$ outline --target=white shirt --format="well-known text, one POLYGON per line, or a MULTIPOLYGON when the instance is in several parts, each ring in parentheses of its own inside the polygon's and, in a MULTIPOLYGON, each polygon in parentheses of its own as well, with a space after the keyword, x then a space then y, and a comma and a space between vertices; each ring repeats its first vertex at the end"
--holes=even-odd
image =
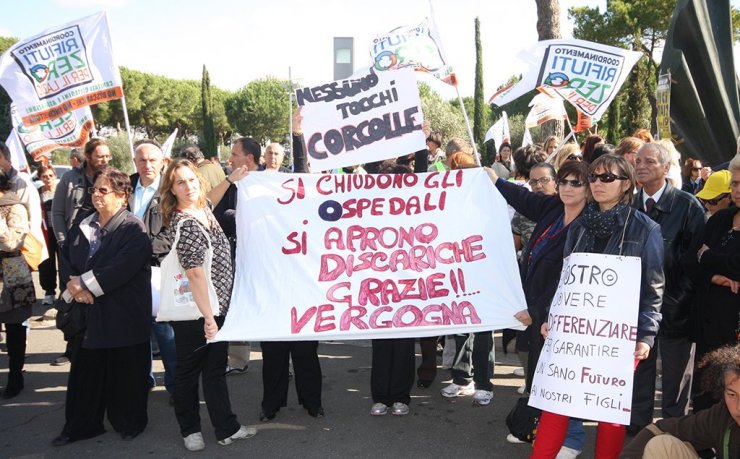
POLYGON ((161 178, 161 173, 149 186, 145 187, 141 184, 141 177, 137 182, 134 192, 134 214, 139 218, 143 220, 143 217, 146 209, 159 187, 161 178))
POLYGON ((652 198, 657 205, 657 201, 658 202, 666 188, 667 184, 668 183, 664 181, 664 183, 662 187, 654 194, 652 196, 648 196, 643 186, 643 209, 645 209, 648 207, 646 205, 647 199, 652 198))

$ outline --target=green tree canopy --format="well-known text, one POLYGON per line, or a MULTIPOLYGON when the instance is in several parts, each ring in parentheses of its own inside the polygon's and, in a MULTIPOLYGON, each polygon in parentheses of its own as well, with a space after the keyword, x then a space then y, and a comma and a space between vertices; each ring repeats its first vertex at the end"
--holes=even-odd
POLYGON ((263 143, 269 140, 281 142, 289 135, 289 100, 287 90, 289 86, 289 81, 269 77, 261 79, 254 80, 225 100, 226 115, 231 126, 242 135, 249 136, 263 143))

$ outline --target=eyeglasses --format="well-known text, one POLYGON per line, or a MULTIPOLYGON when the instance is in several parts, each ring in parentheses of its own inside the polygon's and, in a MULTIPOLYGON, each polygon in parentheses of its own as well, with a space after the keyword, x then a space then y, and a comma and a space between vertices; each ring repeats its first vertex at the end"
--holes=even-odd
POLYGON ((565 159, 567 160, 578 161, 582 161, 582 155, 576 154, 571 154, 565 159))
POLYGON ((531 179, 528 181, 529 185, 533 187, 537 185, 538 184, 541 186, 543 186, 551 181, 553 179, 550 177, 545 176, 538 179, 531 179))
POLYGON ((729 196, 730 195, 726 193, 718 196, 712 199, 701 199, 702 203, 710 205, 715 206, 719 204, 719 202, 729 196))
POLYGON ((568 179, 559 179, 557 182, 558 186, 561 186, 568 185, 575 188, 579 188, 585 185, 585 183, 579 180, 575 179, 570 180, 568 179))
POLYGON ((103 187, 97 188, 99 187, 89 187, 87 190, 91 195, 96 193, 97 192, 101 194, 102 195, 106 195, 114 191, 103 187))
POLYGON ((592 173, 588 175, 588 180, 590 183, 594 183, 598 180, 604 183, 611 183, 617 180, 629 180, 629 178, 625 176, 616 175, 611 173, 595 174, 592 173))

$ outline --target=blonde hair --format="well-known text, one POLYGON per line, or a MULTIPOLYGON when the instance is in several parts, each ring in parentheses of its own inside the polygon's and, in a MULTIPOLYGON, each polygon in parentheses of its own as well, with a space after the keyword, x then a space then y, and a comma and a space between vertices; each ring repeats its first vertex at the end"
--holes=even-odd
POLYGON ((580 148, 577 144, 572 142, 568 142, 558 151, 554 159, 553 164, 556 170, 566 161, 567 157, 573 154, 581 154, 580 148))
POLYGON ((189 160, 185 158, 175 158, 170 164, 162 176, 159 192, 161 197, 160 208, 164 225, 169 225, 178 204, 177 197, 173 194, 172 189, 174 182, 174 175, 177 170, 184 167, 188 168, 197 176, 200 186, 200 194, 198 200, 198 206, 202 208, 206 207, 206 197, 205 193, 206 187, 206 181, 198 171, 197 167, 189 160))

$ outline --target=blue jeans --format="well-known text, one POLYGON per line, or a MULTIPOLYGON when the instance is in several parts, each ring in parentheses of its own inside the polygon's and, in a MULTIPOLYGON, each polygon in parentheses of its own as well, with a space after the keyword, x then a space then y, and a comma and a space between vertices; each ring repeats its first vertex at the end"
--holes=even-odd
MULTIPOLYGON (((172 326, 167 322, 158 322, 152 317, 152 336, 156 341, 159 348, 161 359, 165 369, 164 384, 168 393, 172 394, 174 389, 174 379, 176 368, 176 362, 177 358, 176 353, 175 338, 172 326)), ((156 386, 156 381, 153 374, 152 367, 152 362, 153 356, 150 356, 149 373, 151 387, 156 386)))
POLYGON ((585 430, 583 426, 583 420, 575 418, 570 418, 568 424, 566 437, 562 445, 578 451, 583 451, 585 440, 585 430))

